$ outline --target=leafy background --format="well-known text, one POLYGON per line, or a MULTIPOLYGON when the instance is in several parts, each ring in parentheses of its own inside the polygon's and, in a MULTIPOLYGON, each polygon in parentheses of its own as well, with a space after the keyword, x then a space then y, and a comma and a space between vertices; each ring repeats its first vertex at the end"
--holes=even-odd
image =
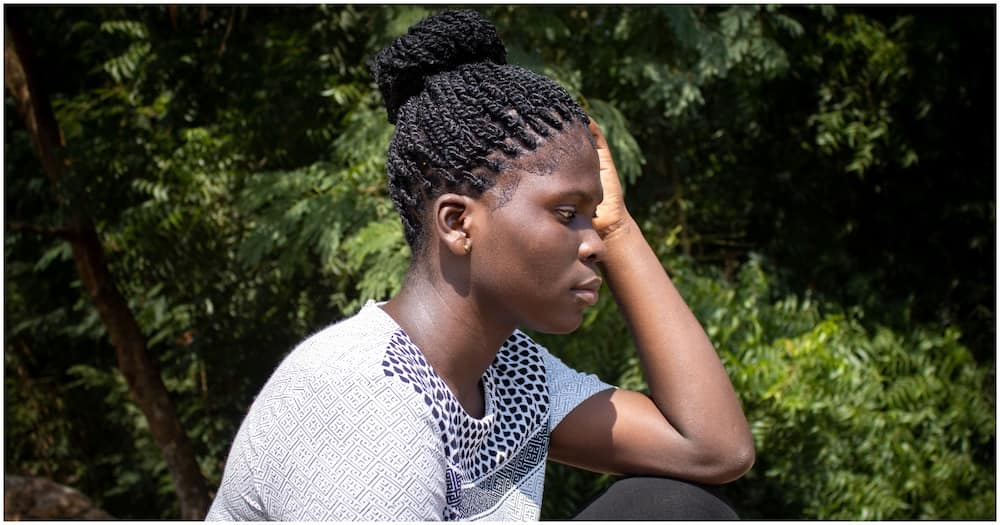
MULTIPOLYGON (((564 6, 476 6, 496 22, 512 61, 556 78, 605 126, 626 186, 627 200, 650 242, 719 350, 751 423, 758 452, 755 469, 724 491, 744 518, 899 519, 995 519, 995 69, 995 6, 564 6)), ((391 130, 364 61, 409 25, 439 8, 403 6, 148 6, 20 7, 73 166, 57 195, 85 198, 115 279, 139 321, 210 487, 217 487, 231 440, 251 400, 281 358, 304 336, 398 289, 409 255, 384 185, 384 154, 391 130)), ((4 472, 44 476, 80 489, 118 518, 171 518, 180 515, 170 475, 121 374, 101 320, 81 288, 67 240, 42 232, 65 222, 9 95, 5 98, 4 405, 4 472)), ((538 336, 569 363, 627 388, 646 388, 624 324, 606 297, 571 337, 538 336)), ((543 518, 566 518, 614 479, 550 464, 543 518)))

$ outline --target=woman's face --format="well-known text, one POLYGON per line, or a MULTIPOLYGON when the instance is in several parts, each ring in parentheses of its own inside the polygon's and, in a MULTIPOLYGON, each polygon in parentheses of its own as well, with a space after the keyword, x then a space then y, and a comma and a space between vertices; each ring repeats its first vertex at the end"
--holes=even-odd
POLYGON ((511 163, 500 175, 502 179, 483 196, 485 220, 472 239, 473 245, 470 261, 473 293, 490 314, 518 326, 551 333, 566 333, 574 330, 580 325, 584 308, 595 303, 601 282, 596 264, 603 256, 604 246, 590 222, 603 196, 599 175, 599 161, 588 130, 580 124, 574 126, 549 139, 541 147, 511 163))

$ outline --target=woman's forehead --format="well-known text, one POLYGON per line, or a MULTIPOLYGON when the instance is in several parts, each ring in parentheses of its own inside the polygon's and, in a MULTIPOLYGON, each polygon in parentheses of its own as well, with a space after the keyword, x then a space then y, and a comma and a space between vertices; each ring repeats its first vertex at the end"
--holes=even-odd
POLYGON ((533 196, 544 198, 562 196, 601 201, 602 191, 599 174, 599 161, 595 150, 589 139, 589 132, 584 129, 582 134, 576 131, 568 131, 552 137, 537 149, 508 163, 501 172, 500 179, 494 189, 497 196, 507 200, 518 194, 525 197, 529 193, 533 196))
POLYGON ((579 125, 573 125, 569 128, 545 138, 541 145, 537 148, 505 163, 504 170, 510 169, 532 173, 536 175, 548 175, 560 168, 571 166, 575 169, 593 162, 595 173, 599 168, 595 147, 589 130, 579 125))

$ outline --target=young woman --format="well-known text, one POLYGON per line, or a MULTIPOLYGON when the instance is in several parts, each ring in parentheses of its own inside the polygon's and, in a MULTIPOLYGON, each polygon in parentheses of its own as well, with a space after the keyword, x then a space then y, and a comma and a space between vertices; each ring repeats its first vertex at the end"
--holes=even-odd
POLYGON ((615 167, 602 132, 562 88, 545 77, 505 63, 505 50, 492 25, 473 11, 446 11, 417 24, 378 55, 371 65, 396 130, 388 152, 389 189, 414 255, 401 292, 386 303, 366 305, 358 314, 323 330, 301 343, 282 363, 260 393, 236 436, 209 519, 377 520, 538 519, 546 458, 595 471, 642 476, 622 480, 580 515, 592 519, 734 518, 720 501, 694 485, 672 482, 670 477, 715 485, 735 480, 750 468, 754 455, 751 435, 737 398, 710 341, 674 287, 626 208, 615 167), (605 282, 632 331, 652 397, 618 389, 568 367, 517 328, 564 334, 579 327, 585 308, 595 303, 605 282))

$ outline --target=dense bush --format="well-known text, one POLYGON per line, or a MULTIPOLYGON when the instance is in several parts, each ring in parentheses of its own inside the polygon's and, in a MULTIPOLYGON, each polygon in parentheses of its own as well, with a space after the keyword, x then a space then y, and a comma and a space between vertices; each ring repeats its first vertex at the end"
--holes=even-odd
MULTIPOLYGON (((510 49, 511 61, 556 77, 604 125, 627 187, 628 206, 719 350, 754 429, 757 467, 726 491, 744 517, 854 519, 995 518, 995 217, 992 115, 993 86, 990 69, 994 8, 703 6, 565 6, 484 6, 510 49)), ((363 61, 430 10, 411 6, 103 6, 79 8, 20 6, 17 17, 27 30, 72 163, 64 184, 54 189, 44 177, 10 95, 5 98, 4 370, 6 472, 46 476, 78 488, 118 518, 171 518, 179 511, 170 475, 122 376, 101 321, 81 286, 63 228, 66 199, 84 199, 116 281, 145 336, 210 487, 217 486, 231 439, 251 400, 283 355, 305 335, 397 290, 409 253, 384 188, 384 154, 391 129, 363 61)), ((626 328, 607 293, 571 337, 539 337, 570 364, 625 387, 645 388, 626 328)), ((613 479, 551 464, 543 517, 566 517, 613 479)))
MULTIPOLYGON (((862 308, 845 308, 792 294, 782 295, 759 258, 752 258, 731 281, 712 268, 696 265, 682 256, 668 255, 663 260, 679 288, 720 352, 753 429, 758 462, 747 476, 726 488, 727 495, 744 518, 881 519, 983 519, 995 516, 995 428, 993 388, 954 328, 916 327, 904 334, 886 327, 864 328, 862 308)), ((592 370, 623 387, 645 388, 626 330, 610 299, 602 298, 598 316, 569 338, 541 338, 581 369, 592 370)), ((567 517, 614 479, 551 465, 546 487, 546 517, 567 517)))

